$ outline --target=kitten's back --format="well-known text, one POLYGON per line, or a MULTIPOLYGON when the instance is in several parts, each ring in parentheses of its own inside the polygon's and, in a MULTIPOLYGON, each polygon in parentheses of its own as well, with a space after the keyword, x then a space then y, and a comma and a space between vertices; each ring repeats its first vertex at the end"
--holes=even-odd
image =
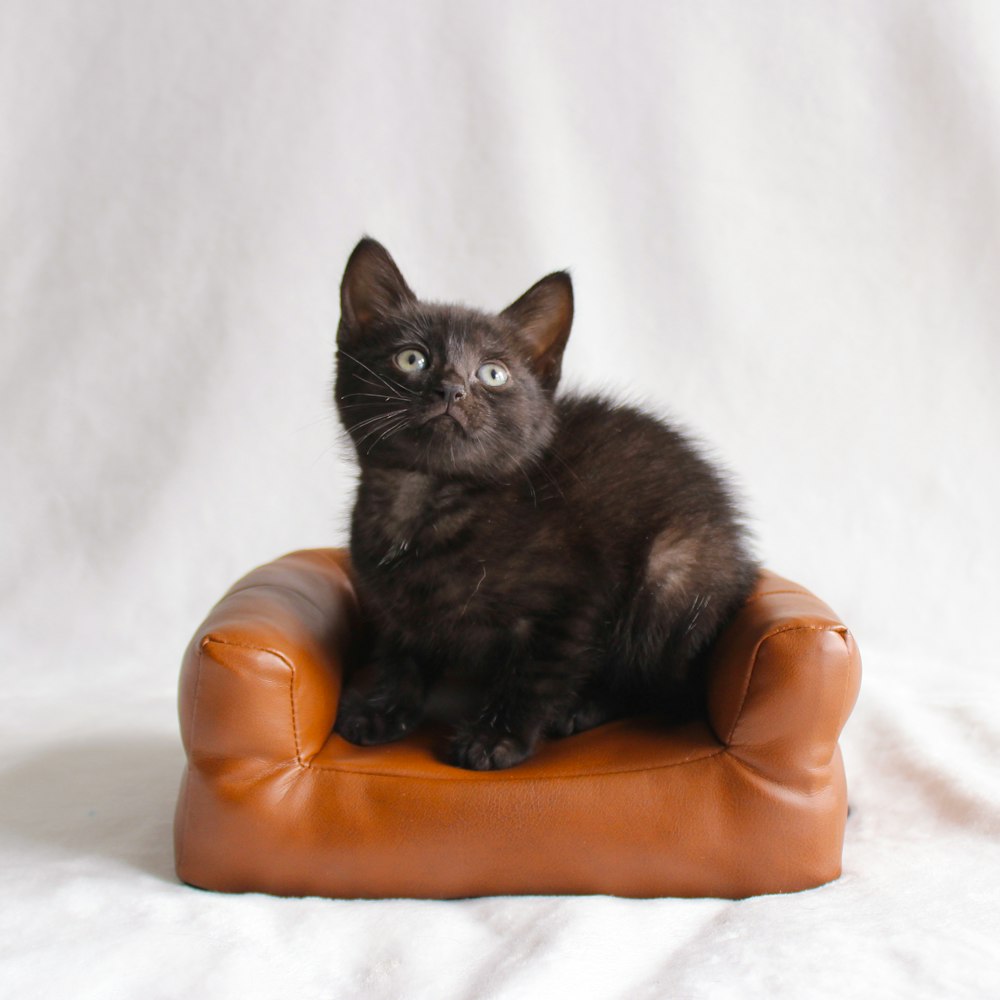
POLYGON ((558 428, 546 458, 547 471, 560 482, 566 517, 577 520, 582 533, 590 537, 601 569, 617 580, 618 606, 613 649, 623 668, 649 679, 662 670, 664 659, 686 664, 706 646, 751 590, 759 570, 749 551, 747 533, 727 482, 683 434, 648 413, 595 396, 568 396, 558 400, 558 428), (675 655, 664 658, 664 650, 672 647, 675 655))

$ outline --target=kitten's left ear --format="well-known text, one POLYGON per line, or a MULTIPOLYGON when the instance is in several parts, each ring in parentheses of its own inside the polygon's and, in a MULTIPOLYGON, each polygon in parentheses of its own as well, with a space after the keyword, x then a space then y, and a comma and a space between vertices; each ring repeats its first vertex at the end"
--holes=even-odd
POLYGON ((341 285, 341 325, 338 337, 361 332, 373 322, 390 314, 404 304, 415 301, 416 297, 407 284, 395 262, 384 246, 369 237, 364 237, 355 248, 347 263, 341 285))
POLYGON ((535 369, 545 388, 554 390, 560 378, 562 357, 570 332, 574 312, 572 284, 568 272, 560 271, 549 275, 539 281, 511 305, 501 312, 500 316, 514 324, 529 348, 535 369))

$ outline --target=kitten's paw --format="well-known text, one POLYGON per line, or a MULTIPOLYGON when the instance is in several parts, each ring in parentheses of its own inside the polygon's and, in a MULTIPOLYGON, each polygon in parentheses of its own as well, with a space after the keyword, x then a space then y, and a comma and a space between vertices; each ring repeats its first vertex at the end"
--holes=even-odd
POLYGON ((397 704, 386 704, 379 700, 368 701, 359 695, 348 693, 342 699, 334 729, 347 741, 362 746, 376 745, 400 739, 412 730, 419 720, 419 711, 410 707, 397 704))
POLYGON ((588 700, 579 704, 564 716, 551 722, 548 727, 548 732, 553 736, 564 737, 591 729, 615 717, 617 713, 612 706, 606 702, 598 700, 588 700))
POLYGON ((493 729, 480 727, 460 730, 453 739, 450 746, 449 759, 452 764, 462 768, 474 770, 488 770, 509 768, 521 762, 531 755, 532 747, 510 734, 493 729))

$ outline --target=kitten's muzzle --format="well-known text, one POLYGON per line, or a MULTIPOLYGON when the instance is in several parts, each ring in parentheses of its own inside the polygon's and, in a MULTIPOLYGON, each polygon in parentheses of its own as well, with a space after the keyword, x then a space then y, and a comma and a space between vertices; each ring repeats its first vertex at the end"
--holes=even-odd
POLYGON ((462 402, 468 395, 468 386, 458 381, 445 381, 433 390, 433 395, 437 399, 427 407, 422 423, 427 424, 442 417, 448 417, 465 431, 467 419, 462 402))
POLYGON ((439 401, 431 405, 425 410, 424 415, 420 422, 421 426, 433 424, 442 426, 455 425, 467 433, 467 417, 461 405, 456 405, 446 399, 440 399, 439 401))
POLYGON ((435 394, 442 398, 445 402, 445 412, 449 411, 454 403, 465 397, 467 391, 465 385, 454 383, 443 383, 439 388, 435 390, 435 394))

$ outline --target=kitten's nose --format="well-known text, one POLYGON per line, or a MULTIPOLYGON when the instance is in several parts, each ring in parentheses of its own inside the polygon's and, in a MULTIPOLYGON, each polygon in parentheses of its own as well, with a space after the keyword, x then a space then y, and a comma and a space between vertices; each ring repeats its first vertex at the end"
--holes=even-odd
POLYGON ((444 383, 438 388, 437 392, 445 401, 447 409, 455 402, 463 398, 466 393, 465 386, 453 383, 444 383))

